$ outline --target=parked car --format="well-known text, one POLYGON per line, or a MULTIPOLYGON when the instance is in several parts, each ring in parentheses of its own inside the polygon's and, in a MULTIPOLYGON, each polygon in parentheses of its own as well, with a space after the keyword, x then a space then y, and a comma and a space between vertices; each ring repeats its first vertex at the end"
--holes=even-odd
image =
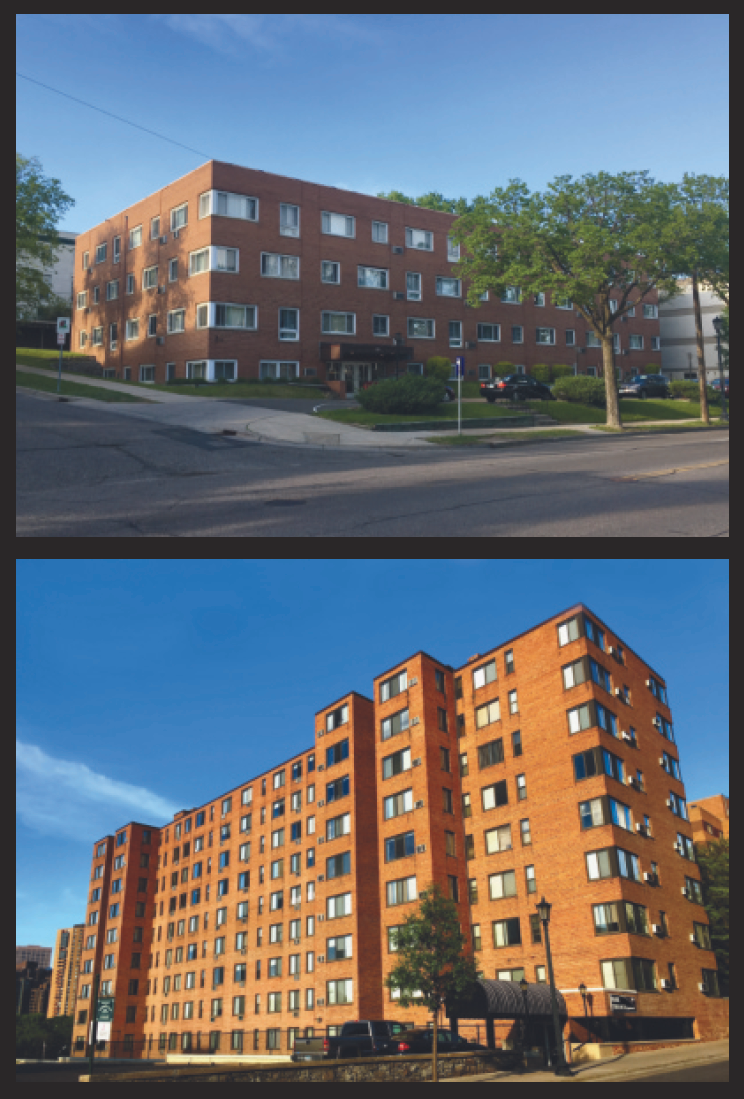
POLYGON ((667 378, 662 375, 642 375, 635 376, 619 385, 619 394, 620 398, 638 397, 645 399, 652 397, 658 397, 664 399, 670 398, 669 382, 667 378))
POLYGON ((344 1023, 340 1036, 328 1037, 323 1035, 311 1038, 296 1038, 292 1055, 292 1061, 308 1061, 375 1056, 389 1056, 397 1053, 397 1040, 402 1033, 408 1031, 409 1027, 404 1024, 392 1021, 372 1021, 364 1020, 344 1023))
MULTIPOLYGON (((720 378, 710 383, 713 389, 720 393, 721 389, 721 382, 720 378)), ((724 389, 723 391, 726 398, 730 397, 729 396, 729 379, 725 377, 724 382, 724 389)))
MULTIPOLYGON (((397 1053, 431 1053, 433 1048, 433 1029, 413 1028, 398 1038, 397 1047, 397 1053)), ((437 1035, 437 1047, 439 1053, 485 1050, 489 1048, 467 1039, 460 1035, 454 1035, 449 1029, 440 1029, 437 1035)))
POLYGON ((556 399, 549 385, 542 383, 527 375, 516 374, 507 377, 494 379, 481 384, 481 395, 490 403, 495 403, 496 400, 509 399, 517 401, 538 400, 546 400, 551 401, 556 399))
MULTIPOLYGON (((378 384, 384 382, 399 380, 394 377, 396 376, 378 378, 370 382, 364 383, 362 387, 365 390, 369 389, 378 384)), ((455 391, 449 386, 446 386, 443 401, 445 403, 454 401, 456 397, 455 391)), ((401 374, 400 379, 409 375, 401 374)))

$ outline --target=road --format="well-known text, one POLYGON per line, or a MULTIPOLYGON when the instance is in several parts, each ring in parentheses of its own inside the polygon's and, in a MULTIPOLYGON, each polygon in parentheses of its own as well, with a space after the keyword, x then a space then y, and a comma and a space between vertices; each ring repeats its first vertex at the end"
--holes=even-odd
POLYGON ((72 403, 60 403, 17 392, 17 535, 41 537, 99 536, 400 537, 415 536, 546 537, 728 537, 728 436, 721 433, 573 441, 513 449, 358 452, 275 447, 203 434, 72 403))
MULTIPOLYGON (((677 1069, 667 1069, 657 1072, 650 1072, 642 1076, 633 1076, 628 1079, 633 1085, 645 1082, 652 1083, 667 1082, 682 1083, 695 1082, 699 1083, 716 1082, 729 1082, 729 1061, 725 1060, 720 1062, 711 1062, 706 1064, 677 1069)), ((586 1080, 585 1083, 597 1083, 601 1081, 586 1080)))

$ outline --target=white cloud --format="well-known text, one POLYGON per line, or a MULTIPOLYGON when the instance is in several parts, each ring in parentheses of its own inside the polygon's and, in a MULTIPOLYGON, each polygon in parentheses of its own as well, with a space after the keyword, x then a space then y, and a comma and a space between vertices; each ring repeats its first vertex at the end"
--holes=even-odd
POLYGON ((40 833, 67 837, 91 843, 101 835, 108 834, 132 819, 156 825, 172 818, 177 809, 165 799, 145 788, 116 780, 91 770, 86 764, 54 758, 37 746, 16 740, 17 781, 17 813, 25 825, 40 833))
POLYGON ((327 39, 371 40, 373 36, 367 29, 347 18, 330 14, 319 15, 303 14, 274 15, 242 14, 165 14, 152 16, 164 21, 175 31, 194 37, 202 44, 224 52, 232 52, 246 42, 262 50, 281 48, 288 35, 296 32, 319 35, 327 39))

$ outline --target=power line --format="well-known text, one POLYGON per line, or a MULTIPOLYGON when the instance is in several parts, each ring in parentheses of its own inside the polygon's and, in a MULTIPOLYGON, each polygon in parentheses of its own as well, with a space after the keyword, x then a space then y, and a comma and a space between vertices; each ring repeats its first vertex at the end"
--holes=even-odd
POLYGON ((89 103, 61 91, 16 71, 16 75, 53 92, 106 115, 163 140, 192 152, 208 160, 214 159, 209 155, 184 145, 165 136, 89 103))

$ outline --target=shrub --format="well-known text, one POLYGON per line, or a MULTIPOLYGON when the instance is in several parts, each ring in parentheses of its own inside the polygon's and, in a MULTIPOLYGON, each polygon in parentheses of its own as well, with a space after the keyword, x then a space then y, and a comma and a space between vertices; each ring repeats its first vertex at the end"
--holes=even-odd
MULTIPOLYGON (((689 380, 684 381, 672 381, 669 386, 671 395, 676 399, 686 399, 697 402, 700 395, 700 388, 698 382, 689 380)), ((708 387, 708 397, 709 403, 714 404, 720 403, 720 394, 710 387, 708 387)))
POLYGON ((645 373, 649 375, 661 374, 661 368, 660 364, 656 363, 650 363, 646 364, 645 373))
POLYGON ((513 363, 504 361, 496 364, 493 368, 494 377, 505 377, 514 373, 515 371, 513 363))
POLYGON ((534 379, 542 383, 549 383, 551 379, 551 373, 549 365, 545 364, 536 364, 531 368, 530 373, 534 379))
POLYGON ((427 378, 432 378, 447 383, 452 375, 452 364, 450 360, 441 356, 433 356, 427 360, 425 367, 425 373, 427 378))
POLYGON ((553 392, 558 399, 602 408, 606 407, 606 400, 605 385, 603 380, 586 376, 560 378, 555 384, 553 392))
POLYGON ((415 414, 435 411, 444 398, 445 392, 445 383, 436 378, 424 378, 412 375, 404 375, 399 381, 392 380, 379 383, 366 390, 361 391, 356 398, 361 407, 367 411, 384 414, 415 414))
POLYGON ((555 364, 552 368, 552 376, 554 381, 564 377, 574 377, 574 367, 566 364, 555 364))

